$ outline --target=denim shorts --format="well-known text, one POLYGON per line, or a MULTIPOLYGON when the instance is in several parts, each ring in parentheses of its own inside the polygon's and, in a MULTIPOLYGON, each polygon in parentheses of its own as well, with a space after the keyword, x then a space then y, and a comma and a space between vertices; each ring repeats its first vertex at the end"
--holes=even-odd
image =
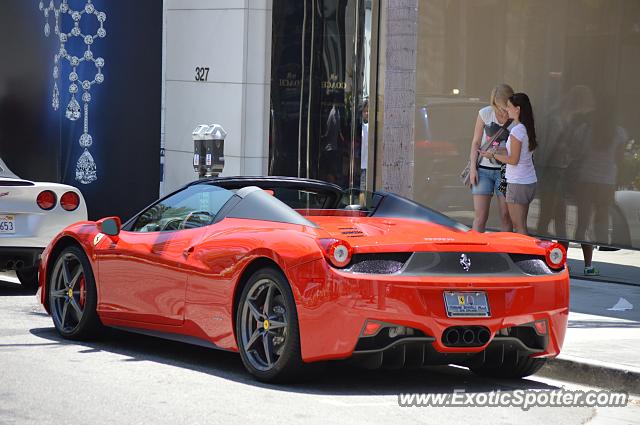
POLYGON ((472 186, 472 195, 485 195, 492 196, 494 193, 498 196, 505 196, 499 190, 501 179, 501 172, 500 168, 492 169, 478 167, 478 184, 472 186))

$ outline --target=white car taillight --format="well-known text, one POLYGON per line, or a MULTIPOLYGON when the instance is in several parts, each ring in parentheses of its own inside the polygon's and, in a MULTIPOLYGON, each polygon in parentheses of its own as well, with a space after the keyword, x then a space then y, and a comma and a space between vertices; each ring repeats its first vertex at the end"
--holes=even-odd
POLYGON ((60 200, 60 203, 63 209, 67 211, 73 211, 78 207, 80 203, 80 199, 77 193, 70 191, 63 194, 60 200))
POLYGON ((45 190, 38 195, 36 200, 37 204, 41 209, 46 210, 50 210, 55 207, 57 199, 56 195, 53 191, 49 190, 45 190))

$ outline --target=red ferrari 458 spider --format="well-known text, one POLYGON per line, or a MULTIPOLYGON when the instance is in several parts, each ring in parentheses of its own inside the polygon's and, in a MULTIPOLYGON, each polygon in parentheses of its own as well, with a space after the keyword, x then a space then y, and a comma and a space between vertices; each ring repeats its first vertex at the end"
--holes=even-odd
POLYGON ((521 377, 533 374, 550 358, 559 355, 567 325, 570 281, 565 267, 566 253, 561 245, 511 233, 480 234, 437 212, 392 193, 355 193, 326 182, 284 177, 237 177, 198 180, 156 202, 123 224, 115 217, 73 224, 60 233, 43 252, 40 268, 40 298, 62 337, 76 339, 95 337, 103 326, 239 352, 246 369, 263 382, 296 379, 309 362, 351 358, 369 367, 418 367, 429 364, 458 364, 484 376, 521 377))

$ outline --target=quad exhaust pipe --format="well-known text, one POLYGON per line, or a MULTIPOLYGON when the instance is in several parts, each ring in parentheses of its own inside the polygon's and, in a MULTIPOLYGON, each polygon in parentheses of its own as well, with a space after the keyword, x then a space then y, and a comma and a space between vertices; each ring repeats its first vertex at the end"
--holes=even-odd
POLYGON ((6 263, 4 270, 18 270, 23 268, 25 263, 21 260, 19 260, 15 261, 11 260, 6 263))
POLYGON ((453 346, 457 345, 460 340, 460 334, 458 330, 454 328, 450 328, 444 332, 443 336, 443 340, 445 343, 445 345, 449 345, 453 346))
POLYGON ((455 347, 467 347, 482 346, 489 342, 491 335, 487 328, 480 326, 470 326, 466 327, 460 326, 455 326, 446 329, 443 334, 442 339, 444 345, 455 347))

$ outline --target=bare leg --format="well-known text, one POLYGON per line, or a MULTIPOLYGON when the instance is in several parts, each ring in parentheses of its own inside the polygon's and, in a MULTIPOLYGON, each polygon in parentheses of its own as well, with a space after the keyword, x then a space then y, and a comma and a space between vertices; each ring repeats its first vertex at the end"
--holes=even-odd
POLYGON ((509 213, 505 197, 503 196, 497 196, 500 211, 501 227, 501 231, 508 232, 513 232, 513 225, 509 213))
POLYGON ((593 210, 593 205, 590 197, 593 191, 593 186, 586 184, 581 186, 581 189, 577 197, 577 222, 574 239, 585 241, 587 240, 587 231, 592 218, 593 210))
POLYGON ((528 234, 527 229, 527 222, 528 205, 519 204, 511 203, 507 203, 508 207, 510 216, 513 223, 514 228, 514 232, 522 234, 528 234))
POLYGON ((587 244, 581 244, 582 249, 583 253, 584 263, 584 267, 591 267, 592 263, 593 251, 593 245, 587 244))
POLYGON ((475 217, 473 223, 473 229, 479 232, 484 232, 489 213, 491 199, 491 195, 474 195, 473 197, 475 217))

